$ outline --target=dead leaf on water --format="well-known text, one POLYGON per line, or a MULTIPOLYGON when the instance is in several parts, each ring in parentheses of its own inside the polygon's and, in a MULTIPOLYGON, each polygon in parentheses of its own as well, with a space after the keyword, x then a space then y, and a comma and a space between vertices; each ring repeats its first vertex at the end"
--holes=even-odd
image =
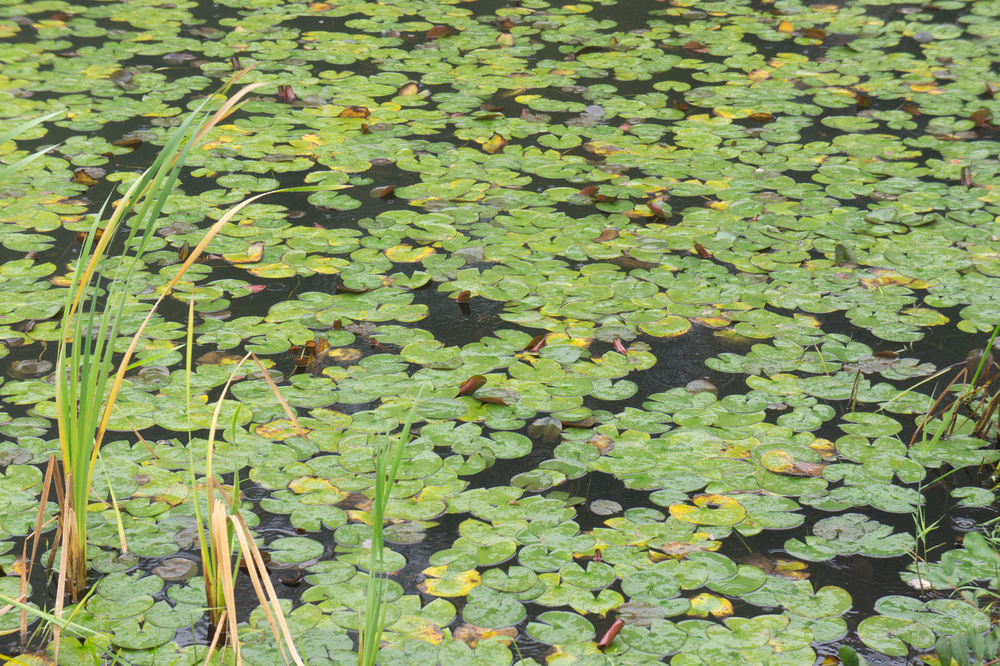
POLYGON ((486 377, 482 375, 474 375, 464 382, 462 384, 459 390, 459 396, 470 395, 487 383, 486 377))
POLYGON ((809 574, 805 572, 808 566, 804 563, 780 558, 770 559, 758 553, 751 553, 741 558, 735 558, 738 563, 754 567, 761 570, 767 575, 783 577, 792 580, 803 580, 809 578, 809 574))
POLYGON ((371 115, 371 111, 367 108, 362 106, 350 106, 343 109, 337 116, 341 118, 367 118, 371 115))
POLYGON ((258 241, 250 244, 246 251, 241 253, 225 254, 221 256, 227 263, 234 264, 257 263, 263 259, 264 249, 265 245, 263 241, 258 241))
POLYGON ((587 440, 587 444, 596 447, 601 455, 605 455, 615 448, 615 442, 608 436, 601 434, 597 434, 587 440))
POLYGON ((493 639, 508 646, 518 635, 518 630, 515 626, 496 630, 485 629, 466 624, 458 627, 453 632, 453 637, 457 640, 459 640, 474 648, 478 645, 479 641, 493 639))
POLYGON ((440 38, 451 36, 451 29, 447 26, 435 26, 427 32, 426 37, 430 42, 440 38))
POLYGON ((765 469, 778 474, 797 477, 820 477, 826 465, 794 459, 790 454, 782 450, 778 449, 766 452, 761 458, 760 463, 765 469))
POLYGON ((98 184, 98 181, 90 176, 85 169, 79 169, 74 172, 73 182, 79 184, 84 185, 87 187, 92 187, 98 184))
POLYGON ((509 142, 501 135, 495 132, 491 137, 482 144, 482 149, 489 154, 494 154, 502 150, 509 142))

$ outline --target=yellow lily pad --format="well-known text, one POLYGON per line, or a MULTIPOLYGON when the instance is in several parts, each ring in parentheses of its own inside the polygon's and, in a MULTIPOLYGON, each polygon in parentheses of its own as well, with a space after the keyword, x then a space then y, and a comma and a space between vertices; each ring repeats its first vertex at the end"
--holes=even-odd
POLYGON ((258 263, 262 260, 264 252, 264 241, 259 241, 250 244, 246 251, 240 253, 224 254, 223 259, 232 264, 258 263))
POLYGON ((707 593, 704 593, 690 599, 691 607, 687 615, 704 618, 710 615, 720 619, 733 615, 733 604, 727 599, 707 593))
POLYGON ((746 511, 735 499, 721 495, 711 494, 703 494, 693 499, 694 506, 683 504, 672 505, 669 510, 672 516, 681 521, 690 524, 710 526, 731 526, 737 524, 746 518, 746 511))
POLYGON ((280 419, 269 423, 260 425, 255 430, 255 434, 273 441, 282 441, 292 437, 299 436, 303 432, 307 433, 312 431, 307 428, 298 429, 291 421, 284 419, 280 419))
POLYGON ((421 572, 429 578, 417 585, 419 591, 438 597, 463 597, 468 595, 469 591, 481 584, 481 576, 476 570, 465 571, 457 574, 450 574, 447 570, 448 566, 443 567, 430 567, 421 572))
POLYGON ((413 248, 412 246, 403 244, 385 250, 385 256, 393 262, 402 263, 413 263, 418 262, 431 255, 436 253, 435 249, 431 247, 427 247, 413 248))

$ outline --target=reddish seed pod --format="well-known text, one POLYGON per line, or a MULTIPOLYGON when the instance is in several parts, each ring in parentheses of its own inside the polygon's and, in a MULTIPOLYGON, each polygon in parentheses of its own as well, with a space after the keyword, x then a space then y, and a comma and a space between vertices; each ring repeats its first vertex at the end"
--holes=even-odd
POLYGON ((597 645, 598 649, 602 651, 606 650, 607 648, 618 634, 625 624, 621 619, 616 619, 611 626, 598 642, 597 645))
POLYGON ((533 352, 537 353, 541 348, 545 345, 547 336, 544 334, 534 337, 528 344, 524 349, 524 351, 533 352))
POLYGON ((464 382, 461 386, 459 392, 459 396, 470 395, 487 383, 486 377, 482 375, 474 375, 464 382))

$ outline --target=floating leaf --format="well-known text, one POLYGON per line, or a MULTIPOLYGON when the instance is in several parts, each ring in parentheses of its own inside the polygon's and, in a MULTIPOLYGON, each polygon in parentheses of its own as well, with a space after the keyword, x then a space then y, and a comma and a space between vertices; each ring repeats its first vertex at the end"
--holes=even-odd
POLYGON ((810 477, 816 477, 821 476, 826 465, 796 460, 788 453, 779 449, 775 449, 763 454, 760 461, 762 466, 772 472, 791 476, 810 477))
POLYGON ((549 611, 538 616, 538 621, 529 623, 526 630, 531 637, 540 642, 551 645, 562 645, 570 643, 591 641, 594 636, 594 627, 589 621, 579 615, 562 611, 549 611))
POLYGON ((435 253, 435 249, 431 247, 421 247, 415 248, 409 245, 400 245, 385 250, 385 254, 391 261, 401 263, 416 263, 435 253))
POLYGON ((723 618, 732 615, 733 611, 732 603, 727 599, 714 595, 706 593, 702 593, 690 599, 690 609, 687 614, 697 617, 707 617, 711 615, 717 618, 723 618))
POLYGON ((237 253, 223 255, 223 259, 232 264, 259 263, 263 258, 265 245, 263 241, 259 241, 250 244, 246 251, 237 253))
POLYGON ((337 116, 341 118, 367 118, 371 115, 371 111, 367 108, 362 106, 348 106, 341 111, 337 116))
POLYGON ((459 395, 470 395, 476 391, 487 383, 486 377, 479 375, 475 375, 464 382, 459 389, 459 395))
POLYGON ((495 132, 491 136, 491 137, 482 143, 482 148, 486 153, 493 154, 500 152, 508 143, 506 139, 500 134, 495 132))
POLYGON ((426 37, 429 41, 432 41, 441 38, 451 36, 451 29, 447 26, 443 26, 439 25, 432 28, 427 32, 426 37))
POLYGON ((498 628, 513 625, 521 621, 526 615, 525 607, 520 603, 509 596, 492 591, 489 587, 479 586, 470 590, 467 603, 462 612, 463 620, 474 626, 484 628, 498 628))
POLYGON ((432 567, 422 571, 428 578, 417 585, 421 592, 439 597, 464 597, 468 595, 469 591, 481 584, 481 576, 475 571, 450 571, 448 567, 432 567))
POLYGON ((670 512, 673 517, 683 522, 699 525, 714 526, 730 526, 741 522, 746 516, 746 511, 737 501, 729 497, 718 495, 705 494, 695 497, 692 501, 694 506, 681 504, 677 504, 670 507, 670 512))

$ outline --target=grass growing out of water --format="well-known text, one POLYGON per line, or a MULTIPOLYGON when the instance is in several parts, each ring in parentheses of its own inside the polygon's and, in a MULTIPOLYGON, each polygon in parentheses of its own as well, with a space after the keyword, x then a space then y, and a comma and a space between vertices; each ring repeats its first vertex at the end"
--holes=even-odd
POLYGON ((366 587, 366 603, 359 631, 358 666, 375 666, 384 626, 386 606, 384 599, 387 588, 387 578, 384 572, 384 543, 383 526, 385 511, 415 416, 423 391, 421 387, 408 415, 393 451, 388 433, 375 441, 375 483, 372 501, 372 525, 373 529, 369 567, 369 576, 366 587))
MULTIPOLYGON (((235 583, 242 559, 246 568, 259 601, 283 659, 287 663, 286 649, 296 666, 304 665, 295 647, 281 608, 278 595, 271 584, 263 559, 250 531, 240 514, 239 473, 235 474, 231 497, 222 485, 216 482, 213 472, 214 436, 225 397, 232 381, 242 366, 252 355, 248 353, 235 367, 217 402, 210 427, 206 458, 205 488, 208 511, 207 522, 203 520, 195 483, 195 509, 207 601, 211 621, 215 629, 209 652, 211 656, 224 632, 234 650, 237 664, 242 664, 241 647, 237 630, 235 583)), ((231 427, 236 431, 239 414, 239 408, 233 416, 231 427)), ((189 351, 188 358, 188 377, 191 369, 189 351)), ((189 341, 193 330, 189 324, 189 341)), ((192 457, 192 476, 194 476, 194 462, 192 457)))
POLYGON ((56 397, 60 443, 67 489, 62 514, 63 571, 75 601, 87 583, 87 503, 102 432, 101 419, 105 411, 113 410, 114 400, 105 400, 115 355, 114 342, 117 338, 124 310, 129 298, 130 281, 153 234, 156 220, 176 180, 191 143, 182 141, 189 129, 200 129, 202 123, 194 123, 198 113, 191 115, 178 130, 150 168, 130 188, 102 230, 101 225, 104 207, 95 216, 77 263, 66 299, 56 369, 56 397), (141 207, 130 219, 130 231, 125 242, 125 250, 118 263, 125 273, 116 283, 114 293, 109 280, 106 302, 102 313, 102 290, 98 285, 108 269, 109 247, 124 219, 141 201, 141 207))
MULTIPOLYGON (((130 281, 135 271, 143 267, 142 257, 154 234, 156 222, 176 182, 188 153, 211 128, 235 110, 238 100, 259 83, 244 88, 209 119, 203 109, 214 97, 206 98, 176 130, 150 167, 131 185, 103 227, 102 221, 107 201, 95 215, 74 270, 65 301, 55 377, 59 437, 67 491, 61 511, 62 558, 60 562, 59 604, 66 585, 76 602, 87 583, 87 505, 98 451, 123 377, 146 323, 136 334, 123 360, 117 361, 118 373, 111 384, 111 373, 116 364, 115 345, 125 309, 130 299, 130 281), (126 218, 129 229, 121 256, 111 257, 110 246, 126 218)), ((165 290, 167 294, 202 251, 217 230, 215 226, 194 251, 165 290)), ((248 70, 242 71, 227 82, 222 93, 248 70)), ((145 322, 151 319, 155 304, 145 322)))
MULTIPOLYGON (((231 499, 222 486, 217 489, 212 470, 213 465, 215 420, 231 383, 227 382, 213 419, 206 455, 205 496, 208 511, 208 521, 206 525, 200 505, 193 449, 189 440, 188 448, 192 491, 206 597, 207 607, 211 624, 216 630, 213 646, 224 629, 226 618, 226 585, 234 583, 235 575, 231 570, 235 538, 232 525, 227 524, 226 518, 230 512, 239 513, 239 479, 238 470, 234 476, 233 495, 231 499), (225 504, 216 495, 217 490, 227 502, 225 504)), ((194 309, 196 299, 190 299, 189 304, 186 353, 185 392, 189 413, 191 402, 190 380, 193 370, 194 309)), ((234 428, 239 415, 238 408, 233 417, 234 428)), ((234 374, 244 363, 246 356, 236 367, 234 374)), ((234 564, 237 571, 239 567, 239 557, 234 564)))
MULTIPOLYGON (((87 506, 99 450, 133 354, 158 307, 221 230, 242 209, 271 192, 256 195, 236 205, 212 225, 163 289, 121 357, 116 356, 115 344, 130 296, 131 276, 143 267, 142 257, 156 229, 156 222, 178 179, 187 155, 211 129, 238 109, 242 98, 265 82, 244 86, 209 117, 203 109, 248 72, 250 67, 235 74, 216 95, 205 99, 174 132, 149 169, 131 184, 103 227, 102 222, 107 201, 94 217, 73 273, 65 302, 56 369, 56 405, 66 493, 60 507, 59 542, 62 548, 55 617, 61 617, 67 589, 77 602, 87 586, 87 506), (121 255, 112 255, 111 244, 124 223, 129 229, 121 255)), ((213 486, 210 445, 207 475, 209 540, 201 543, 212 618, 218 629, 213 646, 219 638, 225 617, 240 661, 235 629, 235 604, 231 561, 237 541, 275 638, 281 633, 295 663, 301 665, 254 541, 239 513, 238 497, 231 499, 213 486)), ((297 419, 259 362, 255 360, 292 422, 297 419)), ((316 192, 326 186, 287 188, 279 191, 316 192)), ((212 426, 213 433, 221 404, 220 400, 212 426)))
MULTIPOLYGON (((1000 325, 996 325, 979 359, 972 376, 949 408, 941 414, 942 418, 933 435, 929 435, 926 427, 938 406, 955 383, 969 375, 971 367, 963 368, 945 389, 939 398, 927 411, 914 438, 919 434, 921 439, 916 445, 920 448, 922 460, 934 448, 941 439, 953 433, 957 422, 959 407, 964 404, 971 405, 978 394, 988 396, 988 380, 983 386, 979 386, 979 379, 988 368, 990 352, 1000 331, 1000 325)), ((920 577, 920 562, 928 562, 927 538, 936 529, 942 518, 929 524, 923 504, 919 502, 914 511, 915 537, 913 556, 915 569, 918 575, 919 588, 923 591, 924 579, 920 577)), ((934 481, 939 481, 958 471, 961 467, 956 467, 939 477, 934 481)), ((918 491, 923 498, 926 485, 923 480, 918 485, 918 491)), ((984 405, 985 399, 980 399, 980 406, 984 405)), ((988 411, 986 419, 993 412, 988 411)), ((915 444, 911 440, 911 447, 915 444)))
MULTIPOLYGON (((206 453, 205 490, 207 517, 201 512, 192 446, 188 446, 194 506, 209 617, 215 629, 209 652, 214 651, 221 637, 226 635, 235 652, 237 665, 242 663, 236 616, 235 581, 243 559, 254 588, 283 658, 286 647, 296 665, 304 666, 294 646, 276 593, 270 583, 260 552, 240 512, 240 475, 235 469, 231 496, 216 480, 213 472, 215 434, 223 404, 232 382, 237 376, 244 363, 252 357, 266 377, 266 371, 253 354, 248 352, 235 366, 216 404, 209 431, 206 453)), ((194 298, 189 303, 186 362, 186 387, 187 405, 191 404, 190 379, 193 371, 194 303, 194 298)), ((269 382, 276 396, 299 431, 305 433, 273 383, 269 382)), ((232 431, 236 433, 240 410, 238 406, 231 420, 232 431)))
MULTIPOLYGON (((0 136, 0 146, 6 142, 17 137, 31 128, 46 121, 65 114, 65 111, 56 111, 25 122, 13 128, 0 136)), ((8 165, 0 170, 0 184, 26 166, 54 148, 56 146, 50 146, 22 158, 13 164, 8 165)))

